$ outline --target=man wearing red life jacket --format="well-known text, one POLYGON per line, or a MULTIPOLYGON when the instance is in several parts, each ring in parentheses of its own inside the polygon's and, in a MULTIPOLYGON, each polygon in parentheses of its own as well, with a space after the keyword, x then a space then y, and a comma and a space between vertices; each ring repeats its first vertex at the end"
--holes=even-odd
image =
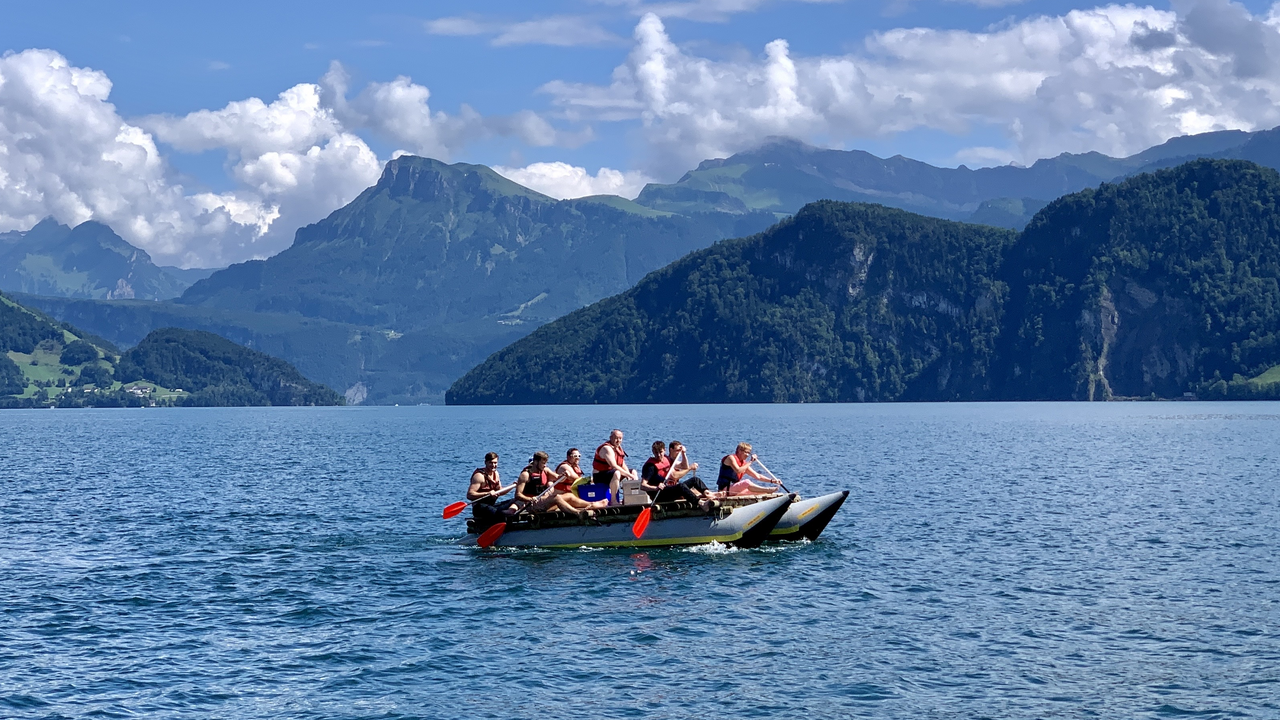
POLYGON ((636 473, 625 466, 627 453, 622 449, 623 432, 619 429, 613 429, 610 434, 608 442, 601 445, 596 449, 592 464, 593 473, 592 482, 596 484, 607 484, 610 488, 610 505, 618 505, 620 483, 623 478, 636 479, 636 473))
MULTIPOLYGON (((690 472, 688 468, 678 471, 674 469, 673 457, 663 453, 667 446, 661 441, 655 441, 652 446, 653 456, 643 464, 641 488, 648 493, 655 504, 683 500, 696 505, 706 498, 706 487, 701 480, 695 477, 681 483, 679 479, 690 472)), ((673 447, 680 444, 673 442, 673 447)))

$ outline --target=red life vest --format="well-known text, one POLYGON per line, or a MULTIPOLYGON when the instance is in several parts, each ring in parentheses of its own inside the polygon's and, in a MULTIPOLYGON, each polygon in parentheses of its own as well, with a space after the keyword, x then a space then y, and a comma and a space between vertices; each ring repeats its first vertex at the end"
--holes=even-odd
POLYGON ((671 460, 664 455, 658 461, 651 458, 646 461, 646 466, 652 466, 657 477, 658 482, 660 483, 666 480, 671 467, 671 460))
POLYGON ((494 477, 490 477, 487 473, 485 468, 478 468, 474 471, 481 474, 483 478, 479 491, 485 493, 490 492, 494 492, 500 489, 500 483, 496 476, 496 471, 494 477))
POLYGON ((740 481, 745 474, 748 463, 742 464, 740 470, 735 468, 735 464, 729 462, 730 457, 737 460, 736 453, 734 453, 723 457, 721 463, 720 476, 724 477, 727 471, 732 475, 736 476, 736 480, 740 481))
POLYGON ((539 495, 546 490, 554 476, 549 473, 545 468, 541 471, 536 472, 532 470, 532 466, 527 466, 525 469, 529 476, 524 489, 524 494, 531 497, 539 495))
MULTIPOLYGON (((613 469, 610 465, 602 459, 600 454, 602 449, 608 446, 612 447, 610 443, 606 442, 598 447, 593 458, 592 466, 593 472, 604 472, 613 469)), ((627 455, 622 449, 614 447, 616 465, 621 466, 627 455)))
POLYGON ((562 492, 569 492, 572 488, 574 482, 581 477, 580 471, 572 464, 566 461, 556 468, 558 471, 561 466, 568 465, 573 472, 566 473, 565 479, 555 485, 556 489, 562 492))

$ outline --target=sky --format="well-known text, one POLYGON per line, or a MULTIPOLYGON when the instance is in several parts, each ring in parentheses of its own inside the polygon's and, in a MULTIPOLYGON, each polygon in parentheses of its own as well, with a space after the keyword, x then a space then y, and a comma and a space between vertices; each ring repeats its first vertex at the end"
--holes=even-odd
POLYGON ((1280 125, 1280 6, 1254 0, 1176 0, 1151 4, 1103 4, 1045 0, 552 0, 541 2, 385 2, 374 5, 316 0, 304 4, 226 1, 214 4, 68 2, 7 4, 0 42, 0 231, 25 230, 50 215, 63 223, 103 221, 162 264, 211 268, 274 254, 289 246, 297 228, 319 220, 375 183, 386 161, 405 153, 484 165, 555 198, 611 193, 633 198, 646 182, 672 182, 701 161, 749 149, 774 136, 792 137, 814 145, 905 156, 944 166, 1026 164, 1067 151, 1129 155, 1178 135, 1226 129, 1260 130, 1280 125))

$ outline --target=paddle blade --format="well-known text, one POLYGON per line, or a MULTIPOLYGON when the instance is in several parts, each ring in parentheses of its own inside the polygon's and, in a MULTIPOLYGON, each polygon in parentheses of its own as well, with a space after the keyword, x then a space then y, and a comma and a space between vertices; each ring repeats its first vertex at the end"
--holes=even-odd
POLYGON ((457 501, 445 507, 442 514, 443 518, 446 519, 452 518, 460 514, 466 508, 468 503, 464 501, 457 501))
POLYGON ((505 530, 506 523, 500 522, 485 530, 479 537, 476 544, 481 548, 489 548, 501 537, 505 530))
POLYGON ((645 507, 634 522, 632 528, 632 533, 636 539, 641 539, 649 524, 651 513, 651 507, 645 507))

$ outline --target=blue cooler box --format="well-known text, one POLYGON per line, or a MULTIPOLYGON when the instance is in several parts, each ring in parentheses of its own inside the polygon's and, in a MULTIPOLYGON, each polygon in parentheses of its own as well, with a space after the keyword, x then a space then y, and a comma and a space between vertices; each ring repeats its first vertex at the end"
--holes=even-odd
POLYGON ((601 484, 591 484, 589 483, 577 486, 578 495, 581 499, 589 502, 593 502, 601 500, 610 500, 610 495, 609 486, 601 484))

